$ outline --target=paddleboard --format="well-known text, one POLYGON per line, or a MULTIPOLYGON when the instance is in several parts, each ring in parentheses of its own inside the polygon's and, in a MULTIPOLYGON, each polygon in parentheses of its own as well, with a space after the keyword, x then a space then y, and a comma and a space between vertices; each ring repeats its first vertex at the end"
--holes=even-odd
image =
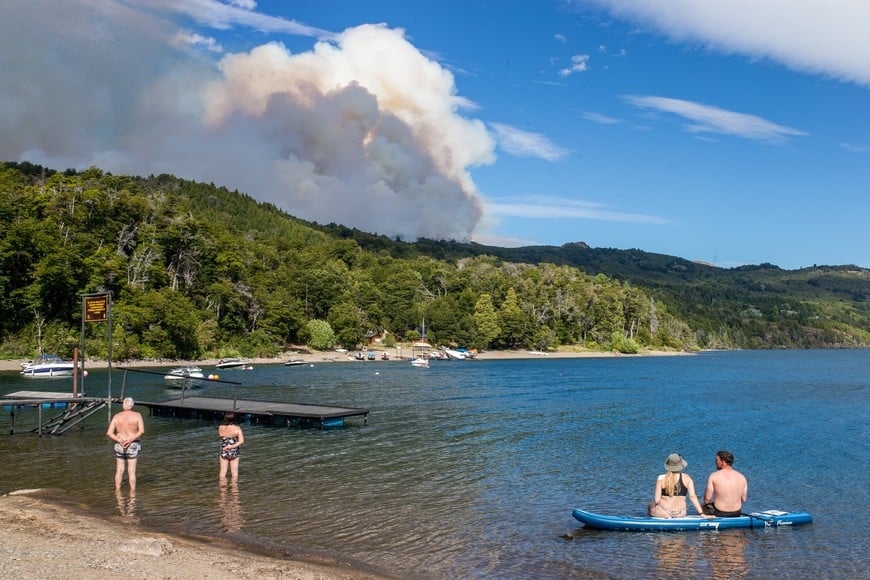
POLYGON ((812 523, 811 514, 804 512, 787 512, 776 510, 748 513, 738 517, 724 518, 707 518, 700 516, 691 516, 669 519, 646 517, 601 515, 575 508, 571 514, 588 528, 618 531, 668 531, 713 530, 740 528, 757 528, 799 525, 812 523))

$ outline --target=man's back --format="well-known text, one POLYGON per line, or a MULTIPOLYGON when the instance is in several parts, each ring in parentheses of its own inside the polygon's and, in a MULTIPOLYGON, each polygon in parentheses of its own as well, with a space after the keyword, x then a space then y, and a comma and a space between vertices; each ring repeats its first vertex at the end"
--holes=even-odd
POLYGON ((720 451, 716 457, 717 471, 712 473, 709 477, 705 495, 705 502, 712 502, 717 510, 724 512, 739 512, 748 495, 748 484, 746 479, 742 474, 731 467, 733 456, 730 452, 720 451))
POLYGON ((128 441, 136 439, 141 436, 144 430, 142 417, 140 413, 130 410, 126 410, 119 413, 113 417, 112 422, 114 429, 114 433, 119 439, 128 441))

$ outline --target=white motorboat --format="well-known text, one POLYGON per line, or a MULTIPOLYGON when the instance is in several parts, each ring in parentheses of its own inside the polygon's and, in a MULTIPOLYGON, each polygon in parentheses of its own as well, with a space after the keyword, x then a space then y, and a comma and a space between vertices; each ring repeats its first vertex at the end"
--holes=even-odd
POLYGON ((206 378, 201 368, 197 366, 185 366, 173 369, 167 374, 164 377, 165 380, 172 381, 179 381, 189 379, 202 379, 206 378))
POLYGON ((291 359, 284 363, 286 367, 287 366, 301 366, 306 364, 306 361, 303 359, 291 359))
POLYGON ((465 353, 461 351, 456 350, 441 346, 441 349, 446 355, 450 360, 464 360, 467 358, 465 353))
POLYGON ((217 369, 232 369, 253 370, 253 365, 248 361, 241 358, 228 358, 224 359, 220 359, 216 365, 215 365, 217 369))
POLYGON ((70 377, 74 374, 75 366, 72 361, 62 359, 60 356, 51 354, 42 354, 32 361, 23 364, 21 374, 26 377, 37 378, 47 378, 70 377))

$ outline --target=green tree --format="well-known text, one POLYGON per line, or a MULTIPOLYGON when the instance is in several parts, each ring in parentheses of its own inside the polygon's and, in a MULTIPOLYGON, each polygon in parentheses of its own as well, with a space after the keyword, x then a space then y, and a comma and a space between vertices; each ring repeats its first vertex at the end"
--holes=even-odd
POLYGON ((517 294, 514 288, 512 287, 508 289, 507 294, 498 311, 497 323, 500 330, 498 334, 500 343, 512 348, 525 344, 526 340, 526 322, 527 318, 518 304, 517 294))
POLYGON ((308 336, 307 345, 315 350, 324 350, 331 347, 335 344, 335 336, 331 327, 326 320, 312 319, 307 323, 306 328, 308 336))
POLYGON ((492 302, 492 298, 490 294, 482 294, 477 301, 475 307, 473 316, 475 327, 475 339, 477 348, 487 348, 499 336, 500 330, 498 323, 498 316, 492 302))
POLYGON ((365 317, 363 312, 355 305, 351 303, 345 302, 332 307, 328 315, 327 321, 334 332, 334 340, 343 347, 350 349, 354 349, 363 342, 365 335, 364 323, 365 317))

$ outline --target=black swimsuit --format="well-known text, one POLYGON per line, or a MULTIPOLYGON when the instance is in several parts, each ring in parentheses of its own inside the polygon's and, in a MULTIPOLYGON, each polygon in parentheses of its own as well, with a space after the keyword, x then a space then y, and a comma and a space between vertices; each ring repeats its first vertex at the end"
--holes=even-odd
MULTIPOLYGON (((687 496, 688 491, 687 487, 683 484, 682 473, 680 473, 678 482, 675 488, 673 496, 687 496)), ((663 487, 662 490, 662 495, 665 496, 672 497, 672 495, 668 492, 667 488, 663 487)))

